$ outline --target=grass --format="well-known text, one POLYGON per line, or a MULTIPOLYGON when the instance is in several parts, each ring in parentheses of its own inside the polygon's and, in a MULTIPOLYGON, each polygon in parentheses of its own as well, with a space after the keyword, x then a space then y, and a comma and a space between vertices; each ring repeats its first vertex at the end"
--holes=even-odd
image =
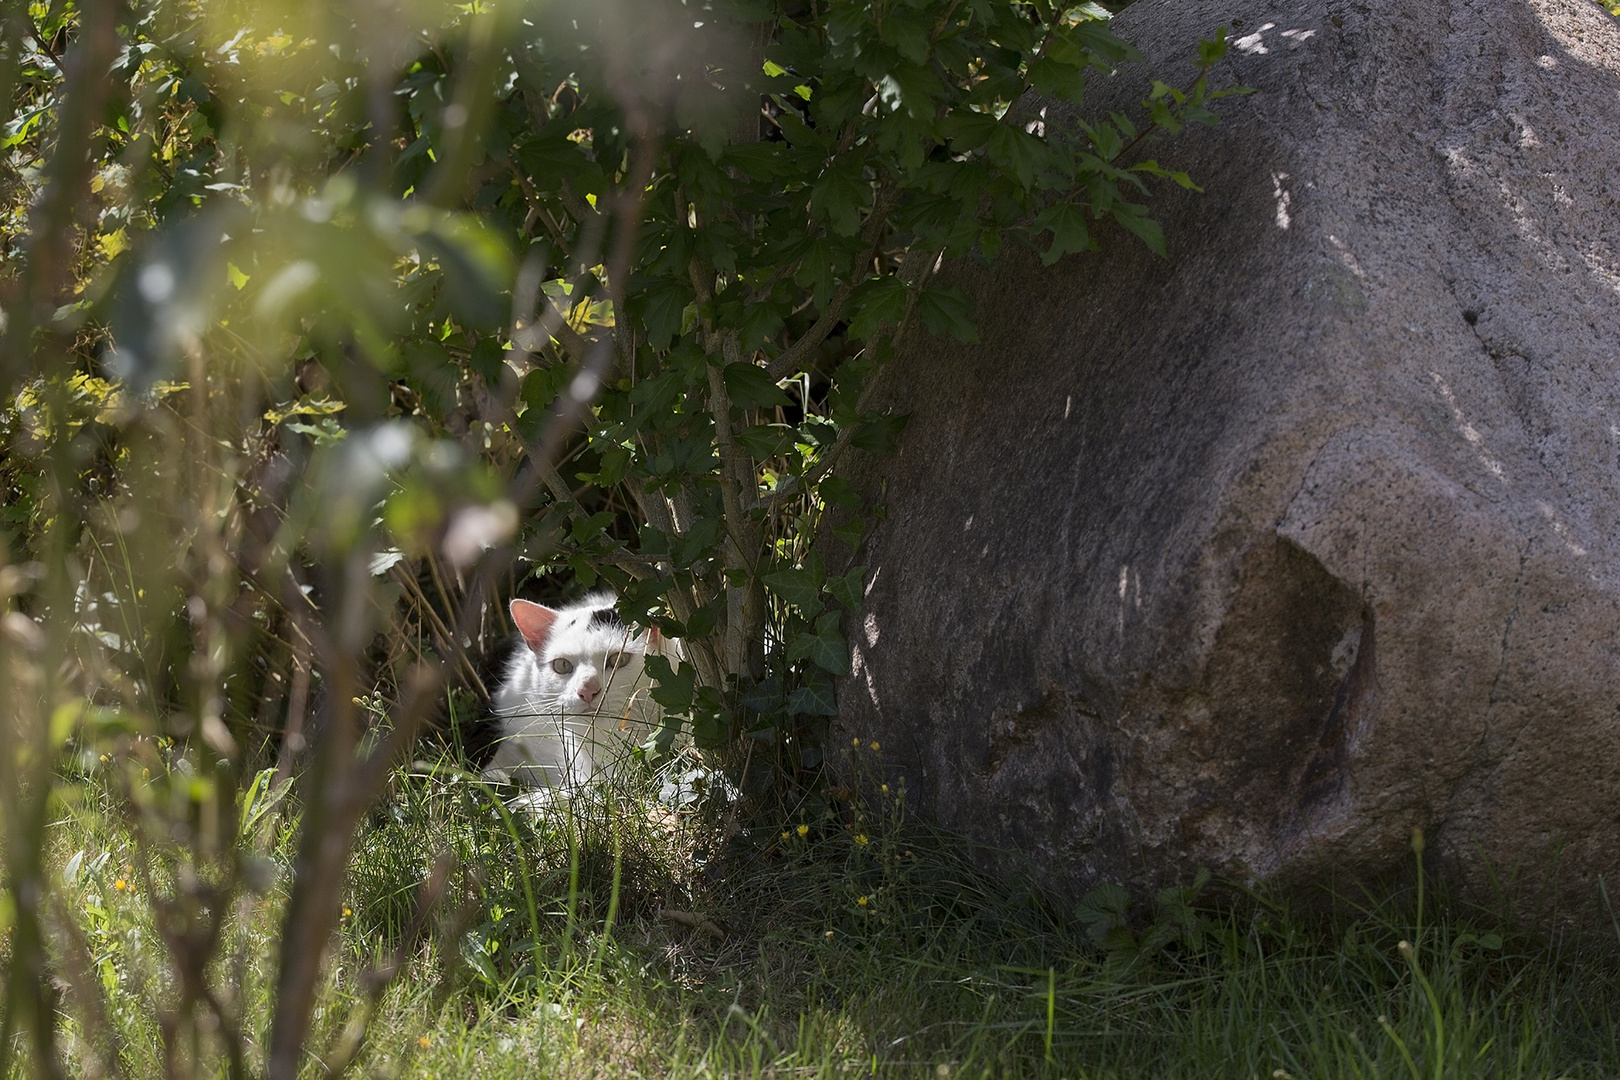
MULTIPOLYGON (((1409 889, 1345 903, 1333 918, 1296 916, 1264 899, 1218 909, 1179 889, 1134 909, 1124 894, 1102 889, 1074 911, 1056 909, 1031 887, 993 884, 961 857, 962 842, 903 824, 899 790, 861 813, 843 809, 744 831, 698 801, 674 811, 644 791, 618 792, 537 813, 509 813, 485 787, 443 762, 400 771, 388 799, 365 826, 349 881, 347 906, 316 1025, 310 1069, 352 1051, 360 1075, 477 1077, 620 1076, 1370 1077, 1595 1077, 1620 1075, 1620 1002, 1612 934, 1539 940, 1409 889), (403 969, 374 1002, 375 972, 399 961, 403 969), (361 1042, 357 1009, 371 1017, 361 1042)), ((128 1076, 160 1075, 159 1017, 168 979, 147 893, 163 883, 138 884, 128 828, 105 800, 87 797, 67 808, 53 832, 61 912, 71 914, 110 1006, 99 1030, 73 1009, 64 1024, 74 1064, 93 1065, 97 1048, 113 1044, 128 1076)), ((267 1023, 291 824, 260 798, 253 856, 281 870, 237 907, 216 974, 256 1047, 267 1023)))

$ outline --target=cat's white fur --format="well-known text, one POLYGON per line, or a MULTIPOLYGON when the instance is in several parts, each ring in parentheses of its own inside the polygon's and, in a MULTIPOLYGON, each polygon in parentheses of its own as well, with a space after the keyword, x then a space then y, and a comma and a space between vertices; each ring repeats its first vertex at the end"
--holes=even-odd
POLYGON ((541 793, 570 792, 607 775, 650 735, 659 720, 659 710, 647 695, 649 680, 644 667, 647 652, 673 655, 673 649, 653 631, 632 632, 613 615, 614 595, 596 592, 577 603, 556 609, 522 600, 511 601, 510 613, 524 641, 514 650, 502 680, 492 697, 492 708, 501 730, 497 751, 485 770, 486 778, 522 783, 541 793))

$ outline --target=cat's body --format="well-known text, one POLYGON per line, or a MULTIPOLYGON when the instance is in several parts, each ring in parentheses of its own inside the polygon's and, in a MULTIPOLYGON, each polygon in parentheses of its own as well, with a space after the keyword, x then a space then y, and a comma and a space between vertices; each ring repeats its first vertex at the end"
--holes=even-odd
POLYGON ((510 611, 523 640, 514 649, 491 703, 500 731, 496 752, 483 773, 487 778, 521 783, 543 792, 570 792, 609 775, 651 733, 660 716, 647 694, 649 683, 644 664, 646 653, 665 651, 655 631, 633 632, 617 618, 611 593, 597 593, 573 605, 555 609, 521 600, 512 601, 510 611))

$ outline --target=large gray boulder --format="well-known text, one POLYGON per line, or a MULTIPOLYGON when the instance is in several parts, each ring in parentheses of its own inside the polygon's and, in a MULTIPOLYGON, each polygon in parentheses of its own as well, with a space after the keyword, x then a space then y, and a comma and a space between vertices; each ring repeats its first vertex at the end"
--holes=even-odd
MULTIPOLYGON (((1599 873, 1620 885, 1620 24, 1588 0, 1141 0, 1114 24, 1166 81, 1184 82, 1196 38, 1225 23, 1236 43, 1222 78, 1259 91, 1221 104, 1224 121, 1156 148, 1162 163, 1188 169, 1208 193, 1164 193, 1153 204, 1171 239, 1167 262, 1121 235, 1100 256, 957 271, 976 301, 983 346, 965 347, 916 334, 873 391, 881 404, 912 415, 896 455, 858 464, 857 484, 886 498, 887 514, 856 558, 869 567, 864 610, 849 624, 854 673, 841 685, 842 735, 882 741, 885 768, 906 775, 911 808, 1035 868, 1070 896, 1107 879, 1149 888, 1204 868, 1289 889, 1384 872, 1409 860, 1412 829, 1422 826, 1440 866, 1468 888, 1520 876, 1520 902, 1537 911, 1594 896, 1599 873)), ((1144 72, 1098 82, 1103 105, 1140 99, 1144 72)))

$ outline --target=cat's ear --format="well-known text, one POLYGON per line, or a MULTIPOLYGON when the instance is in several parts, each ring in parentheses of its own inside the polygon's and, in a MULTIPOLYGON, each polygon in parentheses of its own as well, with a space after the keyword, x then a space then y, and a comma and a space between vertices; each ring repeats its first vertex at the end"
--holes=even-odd
POLYGON ((541 653, 545 642, 555 623, 559 613, 542 605, 521 599, 513 599, 508 608, 513 621, 529 648, 537 655, 541 653))

